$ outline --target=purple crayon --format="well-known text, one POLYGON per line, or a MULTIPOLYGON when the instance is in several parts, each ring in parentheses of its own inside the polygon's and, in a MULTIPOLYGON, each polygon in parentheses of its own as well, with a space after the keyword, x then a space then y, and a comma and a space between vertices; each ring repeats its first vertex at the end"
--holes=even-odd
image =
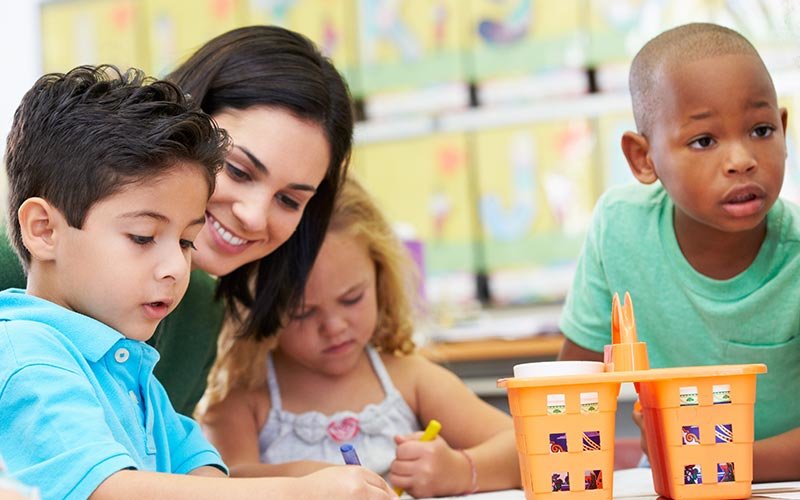
POLYGON ((349 465, 361 465, 361 464, 355 449, 352 444, 345 443, 340 446, 340 450, 342 454, 345 463, 349 465))

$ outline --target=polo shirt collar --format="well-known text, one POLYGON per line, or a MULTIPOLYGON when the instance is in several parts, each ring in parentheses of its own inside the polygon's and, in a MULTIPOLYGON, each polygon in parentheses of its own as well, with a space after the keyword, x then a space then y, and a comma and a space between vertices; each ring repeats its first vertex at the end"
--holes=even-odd
POLYGON ((8 289, 0 293, 0 320, 11 320, 32 321, 44 324, 55 329, 68 339, 81 353, 89 362, 97 362, 120 340, 125 338, 121 333, 99 321, 35 296, 26 294, 25 290, 17 289, 8 289))

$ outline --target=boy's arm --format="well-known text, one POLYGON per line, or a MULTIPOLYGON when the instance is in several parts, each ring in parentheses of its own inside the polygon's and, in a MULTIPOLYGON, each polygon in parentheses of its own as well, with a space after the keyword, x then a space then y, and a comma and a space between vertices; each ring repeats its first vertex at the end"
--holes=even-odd
POLYGON ((566 337, 565 339, 558 356, 557 360, 574 360, 597 361, 604 361, 604 356, 603 352, 593 351, 582 347, 576 344, 566 337))
POLYGON ((753 481, 758 482, 800 480, 800 427, 784 433, 754 442, 753 457, 753 481))
POLYGON ((396 497, 384 480, 376 474, 362 467, 350 466, 331 467, 303 478, 243 478, 234 479, 214 477, 203 477, 128 470, 122 470, 112 475, 102 482, 89 498, 93 500, 137 500, 141 498, 162 498, 196 500, 218 500, 222 498, 233 500, 266 497, 277 500, 302 498, 326 500, 358 498, 368 500, 386 500, 396 497))

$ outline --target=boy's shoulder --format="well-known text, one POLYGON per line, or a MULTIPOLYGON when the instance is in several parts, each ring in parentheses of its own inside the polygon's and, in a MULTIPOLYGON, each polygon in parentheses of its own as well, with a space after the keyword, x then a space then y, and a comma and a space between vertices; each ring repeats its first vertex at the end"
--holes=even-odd
POLYGON ((596 204, 593 216, 593 230, 603 233, 609 230, 627 232, 631 231, 636 232, 645 227, 651 227, 659 220, 665 209, 671 205, 671 201, 667 193, 659 183, 650 185, 634 184, 611 187, 603 193, 596 204))
MULTIPOLYGON (((62 315, 80 317, 44 300, 29 296, 22 290, 11 289, 0 292, 0 375, 0 379, 27 366, 43 365, 77 372, 81 371, 78 360, 84 356, 80 348, 70 339, 70 332, 66 329, 74 329, 78 324, 74 322, 60 321, 62 315)), ((87 338, 92 335, 87 331, 87 338)))

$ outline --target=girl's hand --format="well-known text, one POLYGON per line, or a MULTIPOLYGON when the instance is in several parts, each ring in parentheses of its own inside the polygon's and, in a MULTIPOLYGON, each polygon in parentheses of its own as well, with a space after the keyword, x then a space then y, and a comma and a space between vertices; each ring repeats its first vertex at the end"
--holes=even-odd
POLYGON ((643 417, 642 408, 640 402, 637 400, 634 404, 632 412, 632 418, 634 422, 639 428, 641 433, 640 442, 641 448, 645 456, 649 458, 647 445, 646 434, 645 428, 643 422, 643 417))
POLYGON ((396 457, 390 468, 389 482, 396 488, 401 488, 414 497, 427 497, 455 495, 469 491, 471 484, 471 466, 461 452, 451 448, 445 440, 439 437, 427 442, 418 441, 423 432, 417 432, 406 436, 394 436, 397 446, 396 457))
POLYGON ((329 467, 297 479, 302 482, 301 494, 297 498, 334 499, 343 499, 383 500, 396 499, 397 496, 382 477, 364 467, 351 465, 329 467))

